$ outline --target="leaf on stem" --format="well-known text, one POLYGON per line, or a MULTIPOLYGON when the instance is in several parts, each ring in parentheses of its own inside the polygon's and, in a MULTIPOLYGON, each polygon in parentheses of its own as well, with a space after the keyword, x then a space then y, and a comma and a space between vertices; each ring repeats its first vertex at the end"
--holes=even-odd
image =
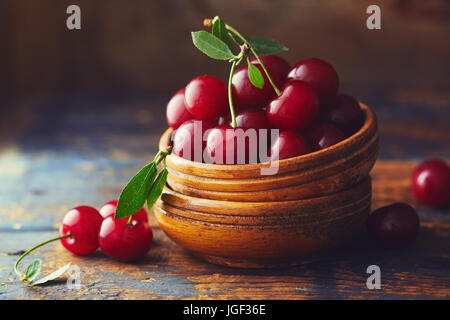
POLYGON ((29 264, 26 270, 25 275, 23 280, 30 282, 34 280, 39 274, 42 266, 42 261, 39 259, 35 259, 29 264))
POLYGON ((56 279, 63 275, 69 268, 71 264, 72 263, 69 263, 64 266, 50 274, 41 278, 36 281, 30 283, 29 286, 39 285, 56 279))
POLYGON ((235 56, 226 43, 214 35, 205 31, 199 31, 195 32, 192 32, 192 39, 195 46, 201 51, 210 57, 214 59, 223 60, 229 60, 235 58, 235 56))
POLYGON ((168 171, 165 167, 159 174, 154 183, 148 195, 147 202, 147 207, 149 211, 152 208, 154 204, 161 194, 167 180, 168 171))
POLYGON ((118 204, 114 218, 117 219, 126 217, 131 215, 140 210, 144 205, 148 195, 151 186, 157 174, 156 164, 152 162, 140 170, 130 181, 123 190, 119 198, 118 204))
POLYGON ((217 15, 213 20, 212 22, 212 26, 211 33, 215 36, 223 41, 230 48, 231 52, 235 52, 236 48, 233 44, 225 24, 217 15))
POLYGON ((248 76, 250 81, 253 85, 254 86, 260 89, 263 88, 264 84, 264 79, 262 74, 258 68, 253 64, 250 62, 248 58, 247 57, 248 67, 248 76))
POLYGON ((289 49, 275 39, 274 39, 255 37, 246 37, 246 39, 257 53, 260 54, 277 54, 287 50, 289 49))

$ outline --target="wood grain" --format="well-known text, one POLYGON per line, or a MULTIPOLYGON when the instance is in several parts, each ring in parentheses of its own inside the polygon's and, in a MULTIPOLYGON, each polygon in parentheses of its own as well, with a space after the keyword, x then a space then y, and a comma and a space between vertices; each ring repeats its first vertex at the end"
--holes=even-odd
POLYGON ((57 231, 0 232, 0 299, 203 299, 322 299, 326 298, 371 299, 401 298, 406 299, 429 298, 450 299, 450 218, 448 209, 435 210, 422 206, 414 201, 409 188, 409 176, 417 162, 397 161, 377 161, 373 171, 373 209, 394 201, 406 201, 416 207, 422 221, 419 241, 410 249, 398 252, 385 251, 379 248, 364 234, 344 247, 331 253, 322 260, 291 268, 263 270, 232 269, 205 263, 190 255, 166 237, 157 225, 153 216, 151 220, 156 242, 144 261, 135 265, 124 264, 110 260, 99 252, 90 257, 81 258, 71 255, 58 243, 42 248, 33 256, 43 258, 47 263, 44 267, 45 272, 71 261, 81 267, 82 285, 80 290, 68 290, 63 282, 37 288, 27 288, 20 283, 11 268, 17 256, 7 255, 28 248, 32 245, 55 235, 57 231), (365 285, 367 279, 366 268, 373 264, 379 265, 382 273, 382 290, 368 290, 365 285))

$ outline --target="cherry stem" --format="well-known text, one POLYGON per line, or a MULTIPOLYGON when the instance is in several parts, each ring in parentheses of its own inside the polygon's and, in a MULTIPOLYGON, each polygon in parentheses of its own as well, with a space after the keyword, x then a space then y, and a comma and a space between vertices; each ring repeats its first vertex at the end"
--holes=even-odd
POLYGON ((33 247, 22 254, 16 262, 14 266, 14 270, 17 275, 22 279, 24 276, 24 274, 18 271, 17 266, 18 268, 18 265, 23 258, 36 249, 49 243, 52 242, 66 238, 70 237, 72 236, 70 232, 69 233, 63 236, 56 237, 43 242, 33 247))
POLYGON ((235 112, 232 97, 232 80, 237 64, 242 60, 233 60, 232 65, 230 72, 228 84, 228 92, 229 104, 232 122, 232 127, 235 128, 237 127, 235 112))
POLYGON ((255 57, 256 57, 267 77, 271 85, 278 96, 280 96, 281 92, 276 86, 273 81, 268 72, 265 66, 259 56, 251 45, 246 38, 235 29, 227 24, 225 24, 225 27, 239 38, 246 44, 249 46, 250 50, 255 57))
POLYGON ((131 226, 132 225, 132 221, 134 216, 134 214, 131 214, 126 224, 127 226, 131 226))

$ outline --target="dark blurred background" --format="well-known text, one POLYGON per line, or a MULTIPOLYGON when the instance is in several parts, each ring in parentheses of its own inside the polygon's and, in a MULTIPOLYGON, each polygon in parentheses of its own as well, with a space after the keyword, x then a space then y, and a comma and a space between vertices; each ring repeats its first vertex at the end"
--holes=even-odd
MULTIPOLYGON (((213 61, 198 51, 191 42, 190 31, 202 29, 203 18, 218 15, 245 34, 276 38, 291 49, 282 55, 292 64, 300 59, 313 56, 327 60, 335 66, 341 78, 341 92, 347 92, 374 108, 379 117, 385 134, 390 134, 392 138, 389 142, 415 134, 419 142, 425 132, 429 139, 424 142, 425 153, 430 139, 436 143, 447 142, 449 137, 448 124, 450 97, 450 0, 391 0, 387 1, 345 0, 300 1, 290 0, 230 0, 226 1, 184 0, 161 1, 127 0, 1 0, 0 9, 1 49, 0 89, 3 120, 0 132, 3 138, 16 130, 7 114, 14 119, 34 118, 45 113, 52 114, 52 123, 61 123, 65 111, 94 117, 93 109, 129 109, 137 104, 143 120, 147 114, 163 128, 165 105, 173 92, 183 86, 196 75, 207 73, 226 79, 230 67, 226 63, 213 61), (82 30, 70 31, 66 28, 66 7, 71 4, 80 5, 82 14, 82 30), (374 3, 381 7, 381 30, 367 30, 366 25, 366 7, 374 3)), ((395 157, 396 148, 407 154, 415 155, 415 144, 394 143, 382 152, 382 156, 395 157)), ((449 157, 448 147, 436 152, 434 147, 430 152, 449 157)), ((99 117, 89 125, 102 124, 99 117)))

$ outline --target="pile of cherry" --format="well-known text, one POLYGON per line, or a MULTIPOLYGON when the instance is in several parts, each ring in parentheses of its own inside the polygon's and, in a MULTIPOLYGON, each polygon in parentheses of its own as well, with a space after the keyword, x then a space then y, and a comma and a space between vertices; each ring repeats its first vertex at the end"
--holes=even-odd
POLYGON ((148 222, 147 211, 143 208, 134 214, 132 218, 128 217, 120 219, 114 219, 114 216, 118 201, 114 200, 103 205, 99 211, 92 207, 86 206, 79 206, 72 209, 64 216, 59 231, 59 237, 66 237, 60 240, 63 246, 69 251, 77 255, 87 255, 92 253, 100 247, 102 251, 112 258, 123 261, 133 261, 144 256, 150 248, 153 240, 153 234, 148 222))
MULTIPOLYGON (((194 121, 201 121, 203 133, 207 135, 203 148, 213 164, 238 164, 236 157, 239 141, 225 134, 225 130, 234 132, 238 129, 280 129, 280 134, 273 141, 266 153, 272 161, 275 154, 280 159, 294 157, 329 147, 343 140, 357 131, 363 123, 363 112, 354 98, 346 94, 338 94, 339 80, 337 72, 328 62, 315 58, 300 60, 292 69, 284 59, 276 55, 264 55, 261 59, 276 87, 282 89, 279 96, 275 92, 256 57, 251 62, 263 73, 264 83, 262 88, 255 87, 249 80, 248 66, 244 66, 237 70, 232 79, 232 96, 234 108, 236 112, 236 128, 232 127, 228 98, 227 88, 221 80, 213 76, 207 75, 198 76, 190 81, 186 87, 178 91, 168 103, 166 113, 168 125, 175 130, 172 137, 173 153, 190 160, 194 160, 194 121), (225 161, 227 152, 234 151, 234 162, 225 161), (223 158, 215 157, 219 148, 223 158)), ((247 154, 244 163, 253 162, 247 154)), ((248 146, 243 146, 244 150, 248 152, 248 146)))

